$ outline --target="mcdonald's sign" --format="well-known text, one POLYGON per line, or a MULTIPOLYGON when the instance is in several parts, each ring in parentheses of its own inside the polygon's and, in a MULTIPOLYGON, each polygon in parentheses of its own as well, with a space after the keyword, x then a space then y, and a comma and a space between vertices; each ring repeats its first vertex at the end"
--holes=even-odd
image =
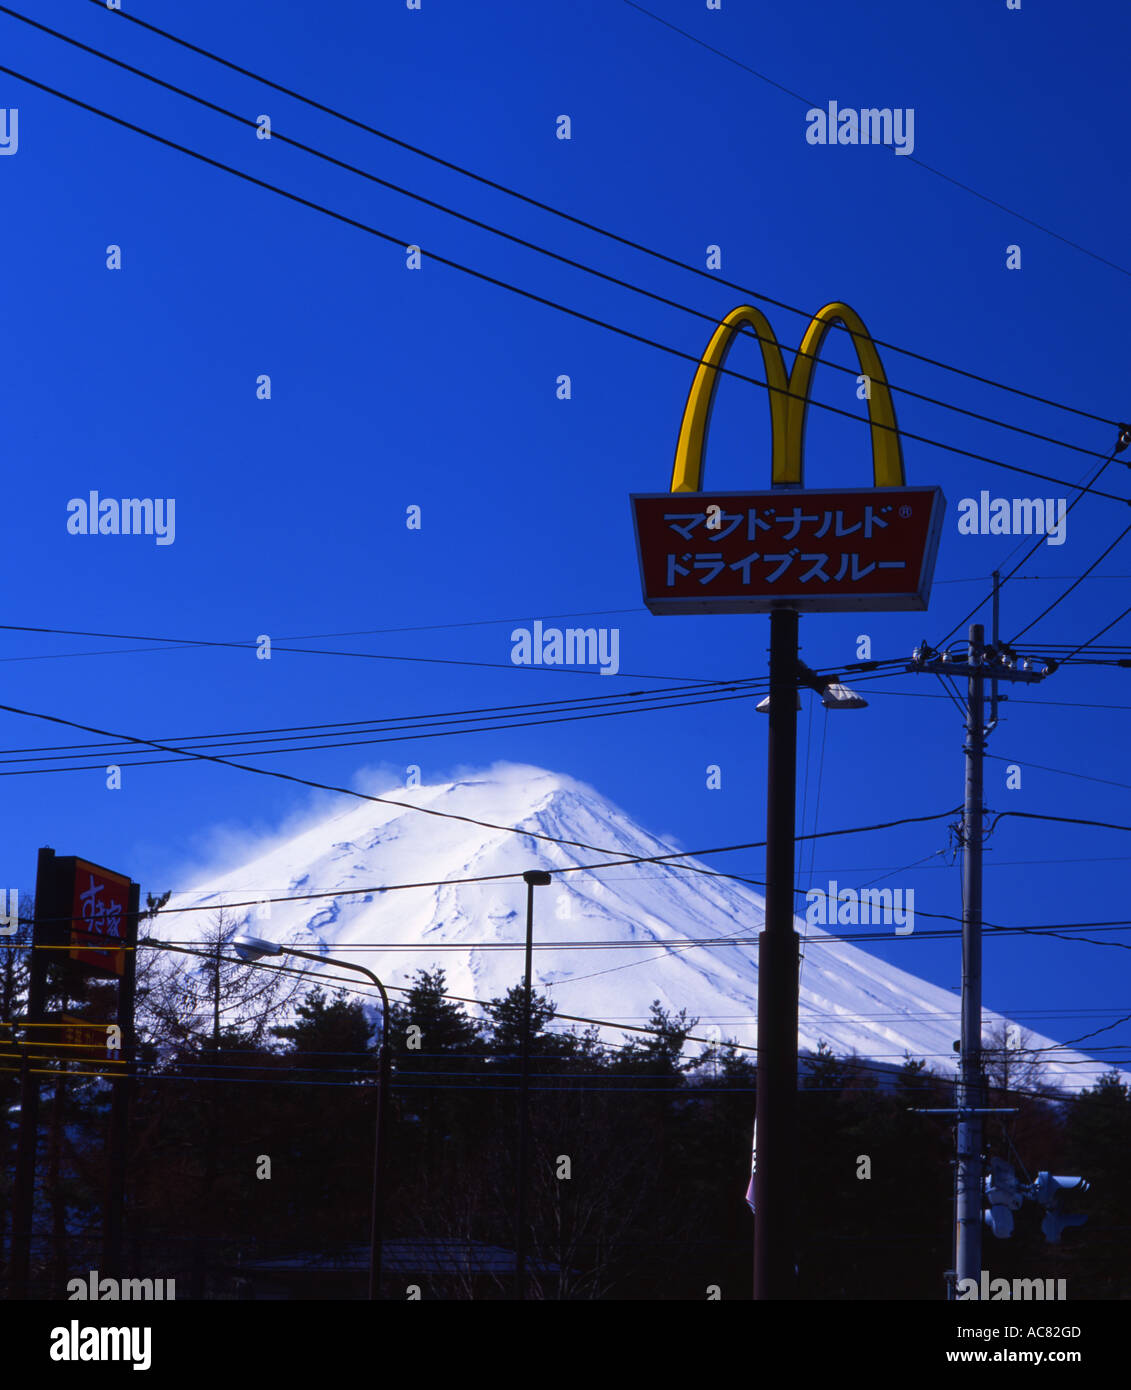
POLYGON ((894 405, 879 355, 862 321, 849 306, 834 301, 811 319, 789 375, 771 325, 759 309, 748 305, 735 308, 718 326, 696 371, 682 419, 669 493, 632 495, 645 605, 654 613, 766 612, 780 606, 809 611, 926 609, 946 501, 938 487, 907 487, 894 405), (873 461, 873 487, 829 491, 804 488, 804 436, 813 371, 828 330, 838 322, 849 330, 866 381, 873 461), (746 326, 754 331, 761 350, 770 400, 773 490, 762 492, 703 492, 704 451, 719 373, 738 333, 746 326))

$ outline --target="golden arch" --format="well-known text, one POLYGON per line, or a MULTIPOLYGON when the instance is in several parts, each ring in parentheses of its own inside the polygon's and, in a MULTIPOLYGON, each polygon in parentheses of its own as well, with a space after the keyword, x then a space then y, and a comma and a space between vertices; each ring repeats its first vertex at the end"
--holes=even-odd
POLYGON ((810 320, 788 378, 779 344, 764 313, 748 304, 733 309, 717 327, 696 371, 681 422, 670 492, 696 492, 702 490, 705 446, 719 373, 742 327, 751 326, 759 342, 770 400, 772 439, 772 482, 774 486, 802 486, 805 425, 814 366, 829 329, 838 321, 850 331, 862 373, 870 379, 869 413, 875 486, 905 486, 905 474, 894 406, 879 354, 861 318, 846 304, 832 301, 810 320))

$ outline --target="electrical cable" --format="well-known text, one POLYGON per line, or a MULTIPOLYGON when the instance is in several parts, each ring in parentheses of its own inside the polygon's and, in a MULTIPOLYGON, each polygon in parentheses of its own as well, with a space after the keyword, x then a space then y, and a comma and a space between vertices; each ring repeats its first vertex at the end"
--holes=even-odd
MULTIPOLYGON (((200 753, 129 735, 124 735, 57 716, 40 713, 0 703, 0 710, 63 725, 119 741, 141 744, 166 752, 187 753, 190 757, 258 775, 267 776, 318 790, 335 792, 362 800, 416 811, 436 817, 521 835, 527 838, 608 854, 616 851, 577 841, 570 841, 532 830, 488 822, 481 819, 389 798, 376 796, 283 772, 230 761, 211 754, 200 753)), ((694 857, 692 853, 685 851, 621 862, 665 862, 672 859, 694 857)), ((923 817, 910 818, 879 824, 867 828, 874 829, 938 818, 953 812, 945 812, 923 817)), ((822 832, 822 836, 859 832, 855 830, 822 832)), ((697 866, 673 866, 696 871, 697 866)), ((741 848, 757 847, 752 843, 741 848)), ((570 866, 575 870, 583 866, 570 866)))
MULTIPOLYGON (((1110 463, 1114 460, 1115 453, 1119 451, 1120 445, 1118 441, 1110 453, 1081 489, 1081 484, 1068 484, 1078 492, 1066 508, 1065 518, 1085 495, 1107 495, 1094 492, 1094 485, 1110 463)), ((1041 533, 1022 558, 998 583, 997 591, 999 595, 1004 587, 1018 572, 1046 540, 1046 536, 1041 533)), ((977 614, 984 605, 993 598, 993 589, 949 631, 937 644, 940 648, 973 617, 977 614)), ((1011 555, 1017 552, 1015 548, 1011 555)), ((1087 573, 1091 572, 1093 565, 1087 573)))
MULTIPOLYGON (((634 701, 682 696, 699 688, 684 685, 652 690, 630 691, 607 696, 563 697, 555 700, 522 702, 513 704, 384 716, 371 719, 342 720, 297 726, 269 726, 265 728, 213 731, 201 734, 161 735, 162 741, 183 744, 200 740, 247 739, 259 742, 267 735, 317 736, 334 732, 361 731, 387 731, 391 728, 403 727, 412 729, 414 725, 401 722, 410 720, 434 723, 501 717, 519 712, 554 713, 575 708, 584 710, 634 701)), ((79 755, 94 752, 105 754, 115 749, 128 749, 128 745, 109 743, 82 743, 66 745, 42 745, 0 749, 0 758, 35 753, 59 753, 79 755)), ((766 682, 763 676, 736 679, 733 686, 749 684, 755 688, 766 682)))
MULTIPOLYGON (((457 659, 290 647, 273 643, 270 650, 290 653, 425 664, 438 664, 508 670, 536 670, 554 673, 564 672, 592 676, 603 675, 599 672, 581 666, 563 666, 517 665, 512 662, 488 662, 457 659)), ((221 648, 256 651, 257 642, 229 642, 201 639, 166 638, 132 634, 97 632, 0 624, 0 630, 20 631, 44 634, 97 637, 121 640, 167 643, 172 647, 190 648, 201 647, 221 648)), ((617 671, 618 677, 683 682, 689 685, 711 685, 717 682, 677 676, 617 671)))
MULTIPOLYGON (((298 752, 351 748, 477 733, 519 729, 615 717, 620 715, 681 709, 753 698, 758 690, 730 695, 709 696, 701 700, 685 700, 652 705, 637 705, 627 708, 574 714, 465 728, 397 733, 393 736, 333 741, 328 743, 308 743, 286 748, 259 749, 244 747, 224 750, 255 757, 298 752)), ((105 762, 95 764, 63 765, 49 767, 15 768, 0 772, 0 776, 19 776, 104 769, 105 762)), ((119 767, 143 767, 190 761, 197 749, 225 745, 197 745, 185 752, 187 756, 155 759, 125 759, 113 754, 119 767)), ((54 759, 38 758, 31 761, 57 761, 58 755, 54 759)), ((0 761, 28 761, 24 759, 5 760, 0 761)))
POLYGON ((1107 547, 1082 575, 1077 578, 1035 618, 1032 620, 1011 639, 1011 645, 1019 641, 1022 636, 1038 623, 1076 589, 1079 585, 1120 543, 1131 531, 1130 523, 1107 547))
POLYGON ((1071 661, 1082 651, 1091 646, 1101 636, 1131 613, 1131 606, 1125 609, 1085 642, 1072 650, 1064 660, 1071 661))
MULTIPOLYGON (((254 176, 61 91, 12 68, 0 65, 0 71, 59 99, 217 169, 398 247, 408 244, 404 240, 305 197, 254 176)), ((884 429, 908 439, 957 455, 1064 487, 1075 486, 1068 481, 928 437, 858 415, 852 411, 791 392, 769 387, 768 382, 720 365, 716 372, 761 387, 777 390, 778 394, 844 417, 873 429, 884 429)), ((434 252, 428 252, 433 261, 571 317, 699 366, 701 357, 601 319, 434 252)), ((1112 494, 1093 490, 1093 495, 1127 505, 1127 499, 1112 494)))
MULTIPOLYGON (((108 10, 103 0, 89 0, 104 14, 111 13, 174 44, 364 132, 370 134, 426 160, 586 230, 680 270, 694 274, 716 286, 720 285, 807 319, 811 319, 811 313, 724 278, 615 233, 441 157, 315 100, 127 12, 119 9, 108 10)), ((981 383, 1098 423, 1116 427, 1119 422, 1009 385, 880 339, 872 339, 877 346, 981 383)))
MULTIPOLYGON (((676 308, 716 327, 718 320, 716 314, 699 310, 554 251, 543 245, 511 233, 397 184, 285 134, 273 127, 270 138, 300 150, 332 165, 498 237, 670 308, 676 308)), ((257 130, 257 122, 104 52, 1 4, 0 12, 72 46, 253 130, 257 130)), ((910 397, 1025 436, 1093 457, 1103 457, 1099 452, 908 389, 888 382, 890 389, 910 397)), ((855 368, 829 364, 855 376, 855 368)))
MULTIPOLYGON (((933 174, 990 206, 1004 212, 1098 262, 1127 276, 1131 276, 1131 270, 1106 258, 1029 217, 988 196, 904 150, 902 154, 911 163, 933 174)), ((642 6, 635 0, 623 0, 626 4, 660 24, 807 106, 812 109, 815 104, 797 92, 756 70, 722 50, 711 45, 642 6)))

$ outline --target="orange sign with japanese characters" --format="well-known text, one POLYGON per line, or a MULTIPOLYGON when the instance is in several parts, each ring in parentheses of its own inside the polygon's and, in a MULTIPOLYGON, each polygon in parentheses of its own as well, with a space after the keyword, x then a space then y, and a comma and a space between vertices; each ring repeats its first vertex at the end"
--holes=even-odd
POLYGON ((123 975, 130 887, 129 878, 75 858, 71 907, 70 958, 102 973, 123 975))

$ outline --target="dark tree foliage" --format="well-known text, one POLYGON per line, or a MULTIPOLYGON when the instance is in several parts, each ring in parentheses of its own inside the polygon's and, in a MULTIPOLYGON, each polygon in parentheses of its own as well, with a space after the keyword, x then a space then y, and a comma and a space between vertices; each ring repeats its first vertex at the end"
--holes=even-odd
POLYGON ((335 1071, 343 1074, 341 1079, 348 1079, 345 1068, 366 1060, 372 1031, 363 1004, 349 1000, 346 990, 339 990, 332 1001, 328 999, 324 991, 316 987, 296 1009, 296 1021, 286 1025, 272 1027, 272 1034, 291 1043, 290 1052, 303 1069, 318 1071, 335 1071))
POLYGON ((413 1066, 413 1056, 449 1054, 453 1056, 476 1051, 479 1040, 476 1026, 467 1015, 463 1005, 446 998, 446 977, 443 968, 436 968, 432 972, 422 969, 417 972, 403 1002, 391 1007, 391 1034, 394 1047, 404 1066, 413 1066))
MULTIPOLYGON (((520 983, 508 990, 504 996, 492 999, 485 1006, 489 1021, 485 1035, 485 1041, 492 1052, 499 1056, 520 1053, 525 1021, 525 987, 520 983)), ((532 991, 530 1014, 531 1051, 538 1052, 561 1050, 559 1036, 548 1031, 548 1026, 556 1016, 556 1010, 548 997, 532 991)))
POLYGON ((1071 1297, 1086 1296, 1073 1290, 1086 1279, 1094 1278, 1092 1298, 1125 1299, 1131 1297, 1131 1272, 1127 1255, 1131 1233, 1131 1183, 1129 1179, 1129 1156, 1131 1152, 1131 1089, 1121 1082, 1119 1074, 1112 1071, 1087 1090, 1069 1107, 1066 1128, 1067 1149, 1065 1173, 1087 1177, 1091 1191, 1073 1203, 1074 1209, 1088 1212, 1089 1221, 1082 1229, 1065 1232, 1064 1241, 1071 1251, 1072 1271, 1068 1288, 1071 1297))
MULTIPOLYGON (((227 1295, 260 1279, 263 1261, 282 1260, 281 1286, 293 1297, 364 1296, 378 1074, 373 1014, 355 999, 314 988, 296 1002, 270 992, 277 980, 211 969, 206 962, 146 978, 145 1023, 131 1129, 127 1257, 130 1273, 178 1278, 178 1297, 227 1295)), ((725 1041, 701 1047, 696 1020, 654 1001, 646 1025, 618 1045, 568 1025, 547 994, 532 999, 529 1108, 531 1135, 526 1235, 530 1297, 553 1299, 704 1299, 716 1286, 725 1300, 750 1297, 754 1218, 745 1202, 756 1097, 756 1051, 725 1041)), ((401 1299, 412 1282, 429 1298, 510 1298, 517 1182, 524 989, 517 983, 473 1017, 437 968, 419 971, 389 1013, 392 1085, 384 1140, 388 1176, 384 1229, 388 1248, 403 1253, 387 1263, 384 1296, 401 1299), (405 1270, 405 1242, 425 1253, 405 1270)), ((837 1053, 824 1042, 801 1066, 797 1160, 799 1293, 806 1299, 941 1299, 952 1255, 954 1129, 950 1116, 922 1113, 954 1106, 954 1083, 911 1057, 894 1068, 837 1053)), ((1070 1102, 1020 1086, 1012 1048, 994 1075, 993 1105, 1012 1112, 986 1121, 987 1152, 1016 1163, 1023 1179, 1040 1169, 1086 1175, 1093 1187, 1077 1204, 1090 1221, 1051 1247, 1040 1232, 1041 1209, 1026 1202, 1009 1241, 985 1237, 985 1266, 997 1277, 1067 1277, 1072 1299, 1131 1297, 1125 1239, 1131 1220, 1125 1159, 1131 1145, 1131 1095, 1114 1074, 1070 1102)), ((44 1086, 44 1161, 40 1173, 41 1274, 48 1287, 88 1257, 75 1223, 97 1232, 106 1087, 61 1080, 44 1086)), ((19 953, 0 985, 20 1008, 19 953)))

